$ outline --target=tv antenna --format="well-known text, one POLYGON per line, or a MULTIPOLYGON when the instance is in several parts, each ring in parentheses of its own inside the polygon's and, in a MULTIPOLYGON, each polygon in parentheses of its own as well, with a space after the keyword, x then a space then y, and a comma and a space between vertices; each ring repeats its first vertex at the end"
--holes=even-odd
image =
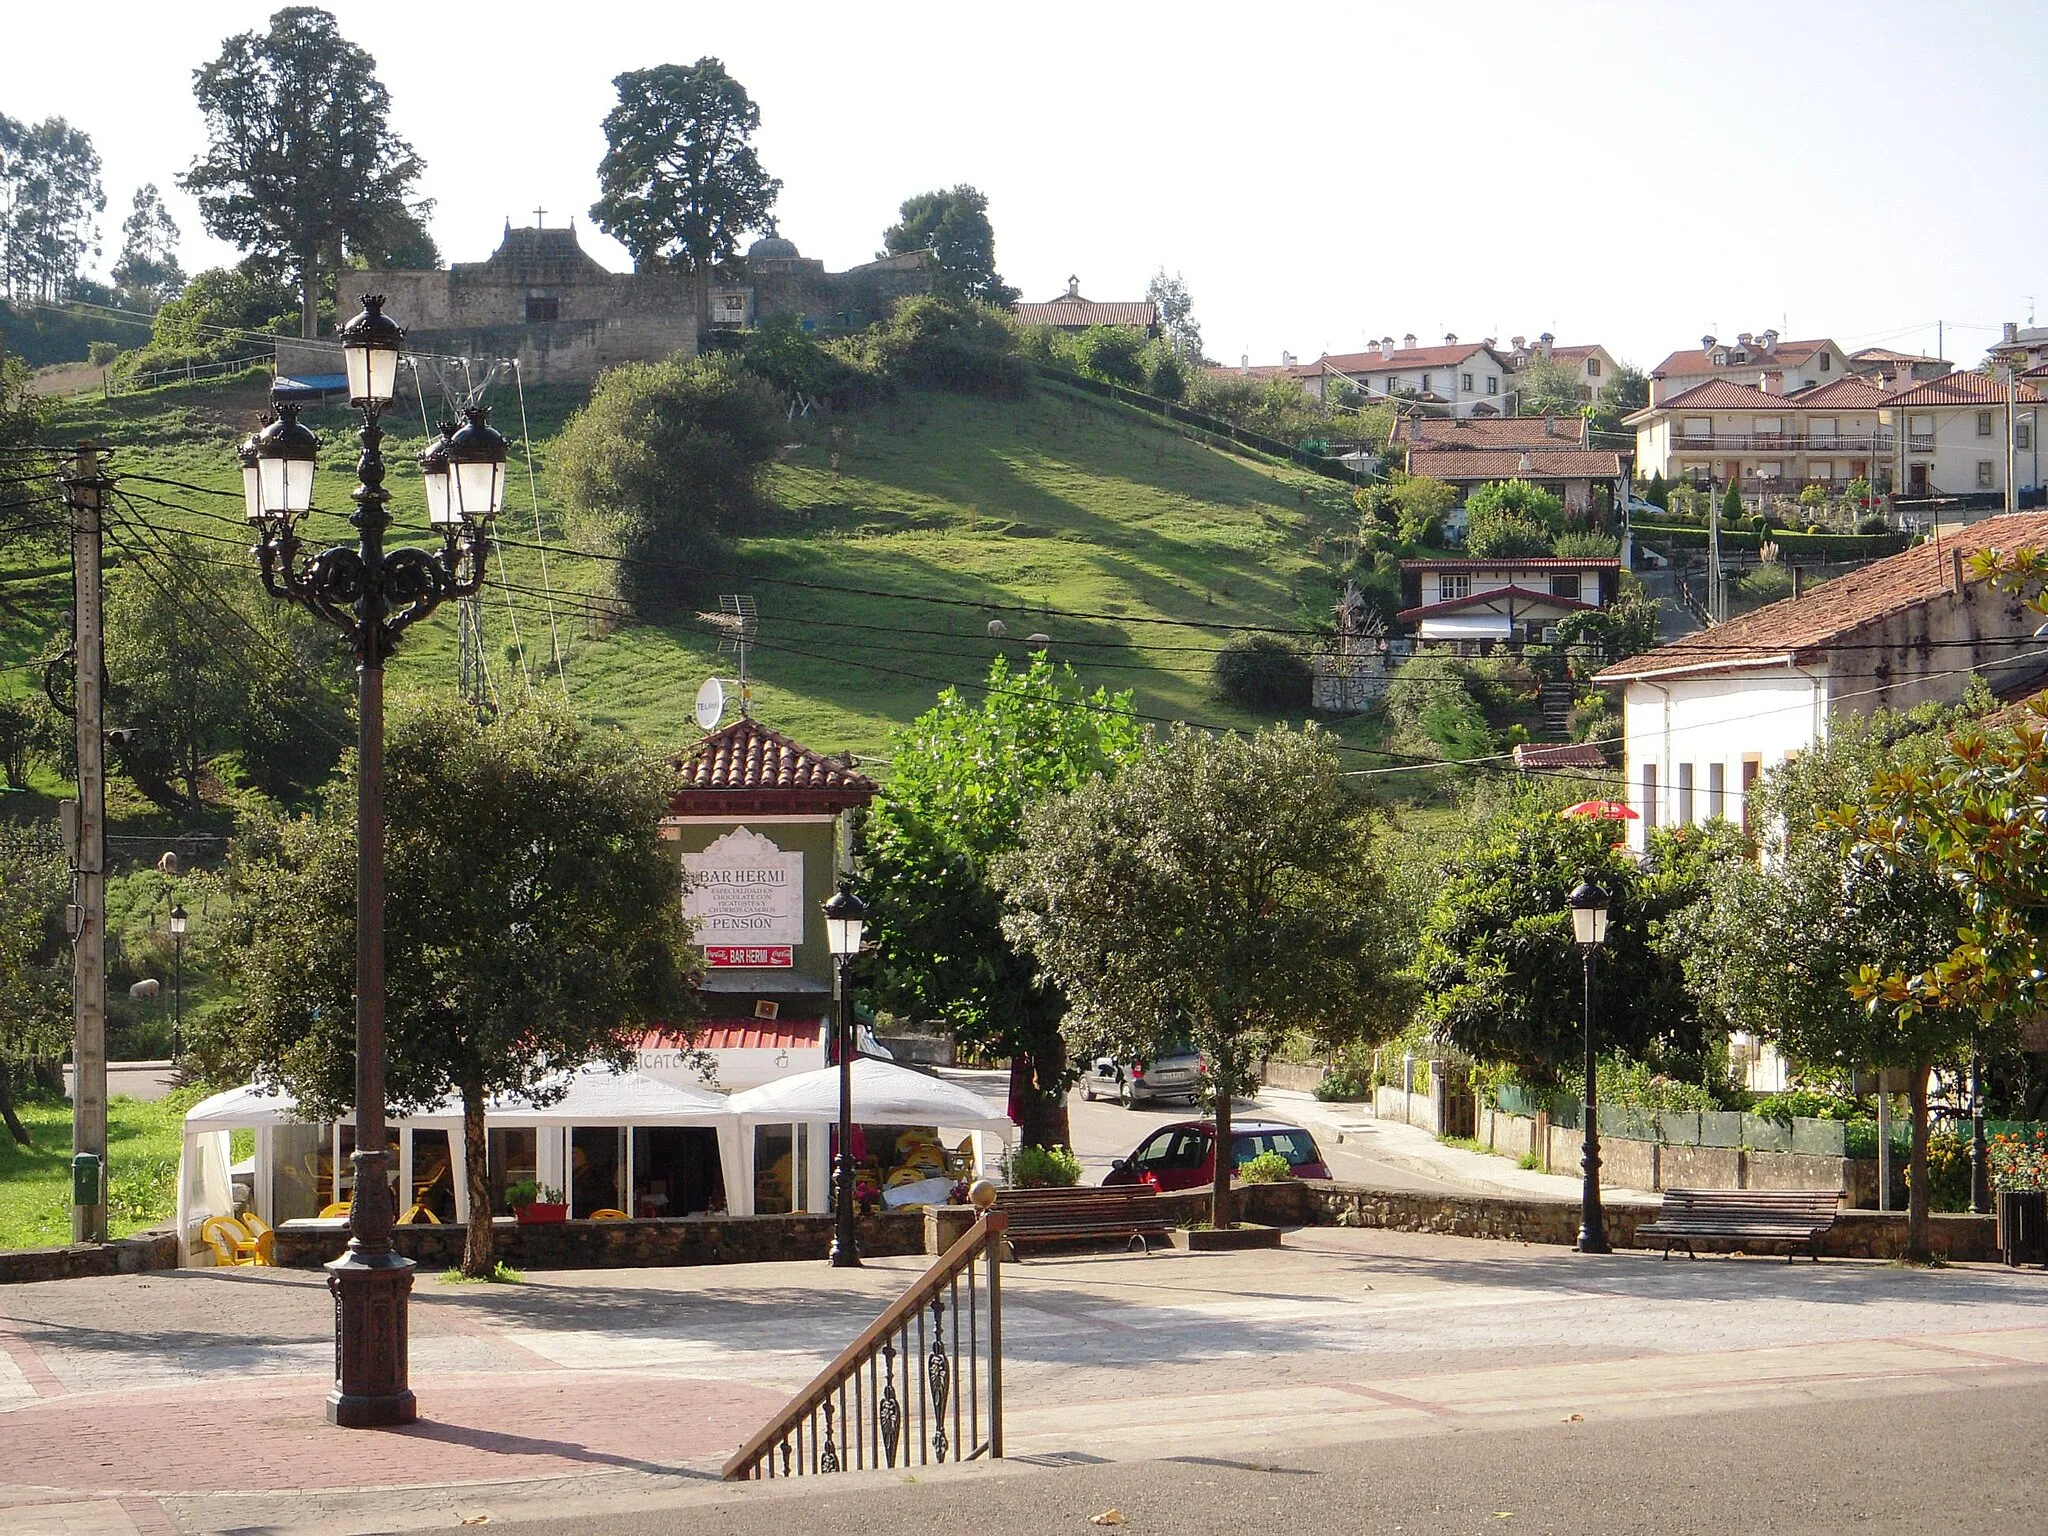
MULTIPOLYGON (((748 652, 755 642, 758 629, 758 607, 755 597, 743 594, 721 594, 719 612, 702 612, 696 617, 719 633, 718 649, 721 654, 734 652, 738 659, 738 676, 734 681, 737 688, 741 718, 749 718, 751 698, 748 671, 748 652)), ((700 706, 704 694, 700 689, 700 706)))

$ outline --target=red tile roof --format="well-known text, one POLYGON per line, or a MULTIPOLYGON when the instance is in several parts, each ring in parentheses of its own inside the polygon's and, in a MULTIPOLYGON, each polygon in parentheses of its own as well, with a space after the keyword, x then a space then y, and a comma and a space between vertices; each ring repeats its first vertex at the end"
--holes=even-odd
POLYGON ((1157 305, 1143 301, 1117 301, 1099 302, 1063 296, 1055 300, 1042 303, 1019 303, 1013 306, 1013 313, 1022 324, 1073 327, 1101 325, 1148 329, 1158 322, 1157 305))
POLYGON ((1597 608, 1598 604, 1542 591, 1512 585, 1471 593, 1467 596, 1401 610, 1396 616, 1401 623, 1454 614, 1470 609, 1486 607, 1503 600, 1512 605, 1518 602, 1526 606, 1544 606, 1573 611, 1597 608))
POLYGON ((1709 373, 1729 369, 1746 369, 1787 362, 1803 362, 1832 343, 1827 339, 1780 340, 1773 351, 1765 353, 1760 342, 1754 339, 1746 348, 1734 340, 1717 342, 1716 350, 1725 350, 1731 360, 1725 364, 1713 364, 1708 353, 1698 348, 1674 352, 1650 372, 1652 377, 1709 373), (1747 360, 1739 363, 1732 360, 1737 350, 1746 351, 1747 360))
POLYGON ((1949 591, 1957 552, 1965 559, 1984 549, 2048 548, 2048 511, 1987 518, 1937 542, 1931 541, 1830 580, 1802 597, 1785 599, 1609 667, 1597 675, 1596 682, 1616 683, 1677 672, 1704 673, 1791 662, 1812 653, 1868 624, 1935 599, 1949 591))
MULTIPOLYGON (((1567 346, 1554 344, 1551 349, 1550 355, 1553 360, 1581 362, 1604 348, 1597 344, 1567 346)), ((1531 355, 1538 355, 1538 348, 1532 347, 1528 349, 1531 355)))
POLYGON ((1676 411, 1682 409, 1784 409, 1790 402, 1790 397, 1780 394, 1772 394, 1750 385, 1726 379, 1711 379, 1687 389, 1637 415, 1642 416, 1654 411, 1676 411))
POLYGON ((1614 479, 1622 473, 1621 455, 1616 452, 1567 448, 1526 452, 1532 466, 1525 470, 1520 465, 1525 454, 1515 449, 1439 449, 1417 445, 1409 450, 1407 472, 1452 482, 1509 480, 1519 478, 1538 480, 1573 479, 1614 479))
MULTIPOLYGON (((1884 405, 1891 406, 2004 405, 2007 399, 2005 382, 1973 372, 1954 372, 1939 378, 1923 381, 1894 391, 1884 397, 1884 405)), ((2016 385, 2015 398, 2020 403, 2038 403, 2041 397, 2034 387, 2023 382, 2016 385)))
MULTIPOLYGON (((698 1025, 688 1042, 696 1048, 705 1050, 814 1048, 820 1044, 821 1020, 707 1020, 698 1025)), ((644 1034, 639 1045, 642 1050, 678 1049, 684 1045, 686 1037, 680 1033, 658 1029, 644 1034)))
POLYGON ((1621 562, 1616 558, 1505 557, 1494 559, 1430 559, 1404 560, 1398 563, 1401 571, 1425 571, 1459 573, 1482 573, 1496 571, 1539 571, 1580 572, 1619 571, 1621 562))
POLYGON ((718 814, 727 810, 756 814, 786 799, 797 814, 864 806, 877 791, 877 785, 842 762, 814 753, 751 718, 744 717, 707 735, 678 759, 682 782, 673 802, 675 815, 718 814))
POLYGON ((1919 354, 1909 354, 1882 347, 1869 347, 1850 354, 1850 361, 1857 363, 1884 362, 1911 364, 1938 363, 1945 360, 1919 354))
POLYGON ((1605 769, 1608 765, 1605 755, 1597 745, 1589 743, 1549 744, 1520 743, 1512 750, 1515 768, 1525 771, 1546 768, 1580 768, 1605 769))
POLYGON ((1417 418, 1404 415, 1397 420, 1389 442, 1427 443, 1431 448, 1508 448, 1552 451, 1586 446, 1587 421, 1576 415, 1548 418, 1549 435, 1545 434, 1547 419, 1543 416, 1443 418, 1417 418))

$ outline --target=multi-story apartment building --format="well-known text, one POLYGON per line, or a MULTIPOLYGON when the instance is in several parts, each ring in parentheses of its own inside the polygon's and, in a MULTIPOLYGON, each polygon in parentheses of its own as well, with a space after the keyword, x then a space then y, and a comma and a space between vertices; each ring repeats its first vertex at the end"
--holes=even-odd
POLYGON ((1977 372, 1959 372, 1892 391, 1882 397, 1880 414, 1893 447, 1892 468, 1894 491, 1905 496, 2005 497, 2009 482, 2018 499, 2030 501, 2043 487, 2043 454, 2040 439, 2042 393, 2033 382, 1989 377, 1977 372))
POLYGON ((1847 356, 1832 339, 1782 341, 1774 329, 1755 335, 1743 332, 1732 343, 1703 335, 1700 348, 1674 352, 1650 372, 1651 405, 1658 405, 1701 384, 1716 381, 1745 383, 1781 395, 1833 382, 1852 372, 1847 356))
POLYGON ((1454 417, 1512 415, 1512 365, 1489 340, 1462 344, 1454 334, 1446 335, 1442 345, 1421 347, 1410 333, 1397 346, 1391 337, 1382 339, 1366 352, 1323 356, 1313 364, 1296 365, 1296 372, 1304 386, 1319 399, 1339 386, 1349 386, 1369 397, 1411 400, 1454 417))
POLYGON ((1540 359, 1565 365, 1578 374, 1578 398, 1585 403, 1593 402, 1619 369, 1616 359, 1600 344, 1557 345, 1553 336, 1547 332, 1530 341, 1521 336, 1511 338, 1508 360, 1516 374, 1524 373, 1533 360, 1540 359))
POLYGON ((1880 408, 1886 393, 1868 377, 1837 377, 1833 383, 1787 395, 1730 380, 1706 381, 1626 419, 1637 434, 1637 473, 1706 486, 1739 485, 1745 495, 1795 494, 1810 483, 1835 491, 1860 478, 1870 482, 1890 464, 1894 438, 1880 408))

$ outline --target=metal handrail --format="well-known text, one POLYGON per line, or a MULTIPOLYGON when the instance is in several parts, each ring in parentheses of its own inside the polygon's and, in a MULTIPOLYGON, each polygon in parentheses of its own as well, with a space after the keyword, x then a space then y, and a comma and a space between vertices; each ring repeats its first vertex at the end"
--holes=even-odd
POLYGON ((1002 1456, 1000 1263, 1005 1214, 986 1211, 929 1269, 723 1465, 722 1475, 727 1481, 785 1477, 1002 1456))

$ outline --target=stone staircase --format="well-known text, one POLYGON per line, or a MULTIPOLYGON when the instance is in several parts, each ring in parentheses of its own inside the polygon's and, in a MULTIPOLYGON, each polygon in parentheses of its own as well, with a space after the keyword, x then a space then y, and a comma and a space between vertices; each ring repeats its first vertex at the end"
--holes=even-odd
POLYGON ((1570 740, 1569 719, 1575 698, 1573 685, 1567 681, 1547 681, 1541 684, 1540 704, 1542 717, 1542 741, 1563 742, 1570 740))

